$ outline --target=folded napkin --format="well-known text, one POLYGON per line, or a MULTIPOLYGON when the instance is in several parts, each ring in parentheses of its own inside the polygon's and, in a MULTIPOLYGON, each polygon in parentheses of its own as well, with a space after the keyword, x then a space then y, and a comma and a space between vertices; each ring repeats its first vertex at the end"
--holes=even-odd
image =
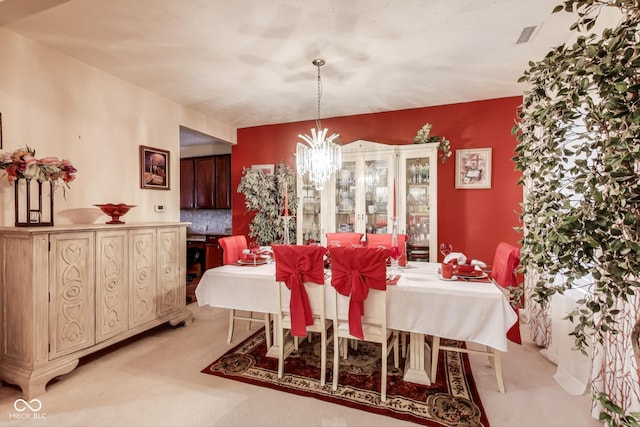
MULTIPOLYGON (((452 252, 445 257, 443 262, 448 263, 456 259, 458 264, 465 264, 467 261, 467 257, 463 253, 457 252, 452 252)), ((487 267, 486 263, 476 259, 472 259, 469 263, 470 265, 474 265, 480 268, 485 268, 487 267)))
POLYGON ((457 252, 451 252, 451 253, 447 255, 444 259, 443 263, 448 263, 452 261, 453 260, 457 260, 458 265, 459 264, 465 264, 467 259, 467 258, 463 253, 457 252))
POLYGON ((487 264, 479 260, 478 260, 472 259, 474 260, 471 260, 470 264, 473 265, 480 267, 482 269, 487 267, 487 264))

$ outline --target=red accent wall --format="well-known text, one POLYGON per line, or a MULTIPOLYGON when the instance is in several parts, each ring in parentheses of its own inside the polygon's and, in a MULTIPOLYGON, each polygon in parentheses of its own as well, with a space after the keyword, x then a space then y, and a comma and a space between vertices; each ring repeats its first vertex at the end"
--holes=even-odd
MULTIPOLYGON (((513 229, 520 225, 518 214, 523 197, 522 187, 516 184, 520 176, 512 159, 517 141, 510 133, 516 119, 516 112, 522 101, 521 96, 388 112, 322 119, 322 126, 340 134, 340 141, 345 144, 360 139, 389 144, 410 144, 418 129, 426 123, 432 123, 431 135, 444 136, 451 141, 452 155, 445 164, 438 163, 438 241, 452 243, 455 251, 460 251, 471 257, 492 263, 495 248, 501 240, 517 245, 521 235, 513 229), (492 147, 492 189, 455 189, 455 149, 481 148, 492 147)), ((232 149, 232 186, 236 189, 242 176, 242 169, 253 164, 275 164, 282 161, 295 167, 294 153, 299 134, 306 133, 315 125, 315 120, 238 129, 237 144, 232 149)), ((248 234, 251 216, 245 213, 244 196, 234 191, 232 202, 232 226, 234 234, 248 234)))

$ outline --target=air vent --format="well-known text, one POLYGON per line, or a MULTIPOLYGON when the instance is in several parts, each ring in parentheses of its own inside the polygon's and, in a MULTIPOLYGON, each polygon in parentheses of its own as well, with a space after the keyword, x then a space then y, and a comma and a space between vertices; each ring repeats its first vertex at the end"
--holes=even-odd
POLYGON ((521 44, 529 42, 537 26, 528 26, 523 29, 516 43, 517 44, 521 44))

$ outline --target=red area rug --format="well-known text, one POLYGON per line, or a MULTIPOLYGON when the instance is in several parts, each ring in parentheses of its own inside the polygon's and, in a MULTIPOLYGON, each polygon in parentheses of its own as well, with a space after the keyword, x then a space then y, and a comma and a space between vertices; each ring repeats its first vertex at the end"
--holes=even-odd
POLYGON ((372 343, 359 342, 356 350, 350 348, 348 360, 340 359, 339 386, 335 393, 332 389, 332 343, 328 346, 327 377, 325 386, 320 386, 320 344, 318 334, 311 334, 315 339, 311 341, 301 341, 299 348, 286 359, 283 379, 277 378, 277 358, 267 357, 263 329, 247 339, 201 371, 205 373, 295 394, 306 396, 378 414, 433 427, 490 426, 474 383, 467 354, 443 351, 440 356, 436 383, 428 386, 406 382, 402 380, 404 360, 400 360, 400 369, 393 368, 393 358, 389 357, 387 403, 380 402, 380 346, 372 343))

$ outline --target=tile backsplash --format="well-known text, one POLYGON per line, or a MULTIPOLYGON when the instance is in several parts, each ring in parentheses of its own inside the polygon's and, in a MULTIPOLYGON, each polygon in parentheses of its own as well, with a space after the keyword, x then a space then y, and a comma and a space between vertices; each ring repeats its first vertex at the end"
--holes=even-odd
POLYGON ((191 222, 191 224, 187 229, 192 232, 221 233, 231 233, 231 210, 213 210, 205 209, 195 210, 180 210, 180 220, 183 222, 191 222))

